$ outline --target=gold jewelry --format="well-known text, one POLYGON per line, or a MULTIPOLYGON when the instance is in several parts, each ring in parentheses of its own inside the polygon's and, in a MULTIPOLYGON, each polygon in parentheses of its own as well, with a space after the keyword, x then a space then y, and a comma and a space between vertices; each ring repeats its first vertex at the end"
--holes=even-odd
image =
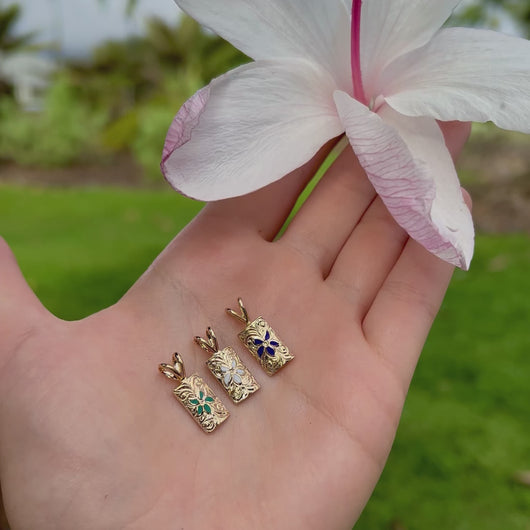
POLYGON ((208 352, 213 354, 206 363, 211 372, 220 383, 230 396, 234 403, 238 403, 244 400, 259 389, 259 385, 251 373, 243 363, 235 351, 229 346, 220 351, 215 333, 210 326, 206 330, 207 339, 196 336, 194 341, 203 349, 208 352))
POLYGON ((173 364, 160 363, 159 370, 165 376, 178 382, 179 386, 173 390, 174 395, 185 408, 203 430, 208 433, 213 431, 219 425, 227 419, 229 415, 228 411, 220 400, 215 395, 208 385, 196 373, 186 378, 183 361, 179 353, 173 353, 173 364))
POLYGON ((239 338, 269 376, 273 375, 290 361, 295 358, 294 357, 269 324, 261 316, 252 322, 249 322, 248 314, 244 306, 241 298, 237 298, 240 309, 240 314, 228 308, 227 313, 238 319, 246 325, 245 329, 238 334, 239 338))

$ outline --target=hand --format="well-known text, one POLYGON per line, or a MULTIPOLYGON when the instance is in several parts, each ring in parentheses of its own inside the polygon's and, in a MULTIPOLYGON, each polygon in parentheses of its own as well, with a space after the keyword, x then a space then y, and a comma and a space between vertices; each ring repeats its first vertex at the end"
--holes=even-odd
MULTIPOLYGON (((282 236, 273 242, 303 187, 328 152, 324 148, 311 162, 279 182, 248 196, 210 204, 181 232, 118 304, 78 322, 63 322, 45 311, 27 286, 6 244, 0 246, 0 477, 7 513, 13 530, 184 529, 346 529, 354 524, 370 495, 383 468, 393 440, 412 373, 451 276, 453 268, 428 253, 395 225, 348 147, 329 170, 282 236), (228 406, 232 416, 211 435, 204 435, 172 395, 173 384, 158 373, 159 362, 169 362, 174 351, 182 353, 188 374, 199 372, 228 406), (222 346, 233 345, 262 385, 260 391, 235 407, 204 366, 207 356, 191 340, 212 325, 222 346), (262 314, 294 353, 296 359, 272 378, 265 375, 236 339, 242 325, 224 313, 225 306, 236 308, 240 295, 253 319, 262 314)), ((462 147, 469 129, 464 125, 446 124, 443 129, 453 155, 462 147)))

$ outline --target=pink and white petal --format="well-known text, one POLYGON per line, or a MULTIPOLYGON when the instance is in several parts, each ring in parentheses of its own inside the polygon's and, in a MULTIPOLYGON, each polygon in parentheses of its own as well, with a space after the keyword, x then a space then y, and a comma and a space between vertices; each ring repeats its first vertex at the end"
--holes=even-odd
POLYGON ((209 98, 210 87, 209 85, 202 88, 185 102, 173 120, 167 133, 163 149, 162 166, 173 151, 189 141, 193 130, 198 126, 201 115, 205 108, 209 98))
POLYGON ((278 61, 259 61, 242 66, 212 81, 208 89, 197 93, 181 110, 171 126, 161 167, 165 176, 172 186, 184 194, 205 201, 216 200, 246 194, 274 182, 310 160, 325 143, 343 132, 333 99, 333 78, 314 64, 303 60, 282 60, 278 61))
POLYGON ((379 76, 385 67, 398 57, 426 44, 441 27, 461 0, 365 0, 362 6, 361 39, 361 64, 364 88, 367 95, 379 95, 374 92, 379 76))
POLYGON ((430 116, 443 121, 472 121, 481 122, 492 121, 501 128, 530 133, 530 41, 491 31, 460 28, 448 28, 439 32, 428 45, 398 59, 387 68, 383 75, 384 96, 388 104, 400 113, 412 116, 430 116))
POLYGON ((474 234, 472 219, 463 199, 457 175, 450 155, 445 145, 443 136, 435 120, 428 118, 411 118, 398 114, 386 105, 381 108, 379 115, 372 112, 366 107, 342 92, 336 92, 334 96, 338 111, 352 147, 371 182, 397 223, 405 229, 409 235, 438 257, 464 269, 468 268, 473 254, 474 234))
POLYGON ((178 5, 192 17, 231 43, 250 57, 256 60, 262 60, 282 58, 305 58, 315 61, 323 68, 328 69, 335 79, 338 87, 346 91, 351 84, 350 59, 350 16, 344 0, 221 0, 175 0, 178 5))

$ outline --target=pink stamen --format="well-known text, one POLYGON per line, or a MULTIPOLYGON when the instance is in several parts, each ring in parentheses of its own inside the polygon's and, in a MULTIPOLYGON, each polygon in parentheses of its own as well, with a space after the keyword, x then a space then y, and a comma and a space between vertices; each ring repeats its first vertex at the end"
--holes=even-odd
POLYGON ((358 101, 368 106, 368 103, 364 90, 362 77, 360 51, 361 23, 362 0, 353 0, 352 5, 351 43, 351 61, 354 96, 358 101))

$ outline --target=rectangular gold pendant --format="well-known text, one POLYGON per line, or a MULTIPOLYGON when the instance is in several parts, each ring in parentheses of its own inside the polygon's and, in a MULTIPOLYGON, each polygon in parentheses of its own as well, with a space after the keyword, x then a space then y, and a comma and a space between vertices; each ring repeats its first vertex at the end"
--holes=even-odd
POLYGON ((216 352, 207 360, 207 365, 212 373, 218 380, 230 396, 234 403, 238 403, 244 400, 259 389, 259 385, 253 376, 243 363, 235 351, 231 347, 227 347, 222 350, 216 352))
POLYGON ((184 378, 179 386, 173 390, 175 396, 204 431, 208 433, 214 431, 216 427, 226 420, 229 416, 229 412, 222 403, 215 395, 208 385, 196 374, 184 378))
POLYGON ((245 329, 237 335, 243 343, 269 376, 273 375, 290 361, 295 358, 285 345, 266 321, 261 316, 255 320, 247 324, 245 329))

